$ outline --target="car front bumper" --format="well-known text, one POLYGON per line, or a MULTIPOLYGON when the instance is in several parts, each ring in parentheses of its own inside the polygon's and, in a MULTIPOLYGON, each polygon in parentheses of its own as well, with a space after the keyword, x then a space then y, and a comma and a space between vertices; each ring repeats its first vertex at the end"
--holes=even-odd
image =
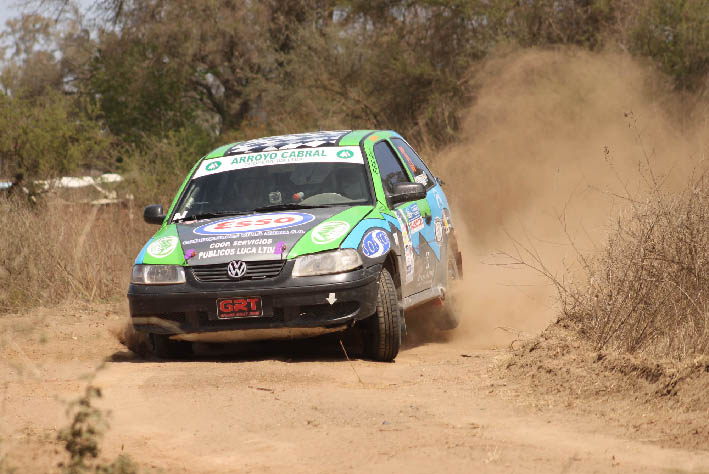
POLYGON ((142 332, 171 335, 176 339, 212 342, 232 340, 290 338, 306 337, 344 329, 375 313, 381 264, 345 273, 312 277, 290 277, 293 265, 292 261, 286 264, 278 277, 261 280, 221 283, 205 283, 197 281, 190 270, 186 269, 186 283, 177 285, 130 285, 128 295, 131 318, 135 329, 142 332), (217 299, 235 297, 261 297, 263 316, 222 319, 217 318, 217 299))

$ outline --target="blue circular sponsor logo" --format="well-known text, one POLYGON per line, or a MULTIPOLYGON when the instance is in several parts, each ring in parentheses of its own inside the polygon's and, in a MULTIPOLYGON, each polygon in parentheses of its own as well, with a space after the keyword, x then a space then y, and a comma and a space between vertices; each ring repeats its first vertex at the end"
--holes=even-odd
POLYGON ((256 214, 245 216, 240 216, 209 223, 201 226, 194 229, 194 233, 200 235, 220 235, 237 234, 249 232, 256 232, 287 228, 304 224, 313 220, 314 216, 306 213, 288 212, 276 212, 278 213, 260 214, 256 214))
POLYGON ((362 251, 364 255, 370 258, 376 258, 382 256, 388 252, 391 246, 387 233, 382 230, 376 229, 366 234, 362 241, 362 251))

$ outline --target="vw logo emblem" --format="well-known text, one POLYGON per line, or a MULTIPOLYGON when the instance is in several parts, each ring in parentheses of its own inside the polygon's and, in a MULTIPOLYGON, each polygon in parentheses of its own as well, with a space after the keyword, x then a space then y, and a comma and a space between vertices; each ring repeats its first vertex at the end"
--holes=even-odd
POLYGON ((235 279, 240 278, 246 273, 247 267, 246 262, 238 260, 234 260, 228 263, 227 272, 228 276, 235 279))

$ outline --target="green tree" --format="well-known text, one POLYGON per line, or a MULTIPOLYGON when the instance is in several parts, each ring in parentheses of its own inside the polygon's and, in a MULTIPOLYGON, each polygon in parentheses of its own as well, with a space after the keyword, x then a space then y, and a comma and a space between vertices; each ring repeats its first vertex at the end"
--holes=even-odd
POLYGON ((635 52, 648 56, 655 60, 666 73, 673 77, 678 87, 692 90, 707 89, 709 73, 709 6, 706 0, 652 0, 648 9, 641 13, 636 29, 632 32, 632 44, 635 52))
POLYGON ((104 133, 97 118, 95 109, 91 107, 83 107, 72 98, 56 91, 50 91, 38 97, 30 98, 0 94, 0 146, 0 172, 6 175, 21 172, 29 178, 52 176, 71 173, 79 168, 99 167, 105 168, 106 158, 111 152, 111 137, 104 133))

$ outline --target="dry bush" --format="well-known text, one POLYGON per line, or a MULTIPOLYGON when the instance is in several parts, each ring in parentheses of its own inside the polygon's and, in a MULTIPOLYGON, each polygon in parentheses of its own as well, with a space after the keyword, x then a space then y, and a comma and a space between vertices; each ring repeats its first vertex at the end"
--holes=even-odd
POLYGON ((84 204, 68 203, 56 197, 48 197, 35 207, 22 200, 0 198, 0 215, 5 217, 0 233, 0 311, 44 305, 51 305, 76 299, 91 301, 108 300, 124 296, 128 286, 131 264, 153 229, 143 222, 140 210, 130 207, 115 206, 101 207, 84 204))
POLYGON ((561 295, 563 313, 578 329, 580 334, 592 342, 596 350, 614 350, 632 353, 642 353, 652 357, 682 360, 693 356, 709 354, 709 319, 707 291, 709 280, 709 219, 709 175, 705 173, 692 180, 684 191, 675 195, 662 194, 657 187, 644 202, 631 201, 630 209, 618 218, 603 250, 592 259, 580 258, 585 275, 581 283, 556 282, 561 295))
POLYGON ((120 454, 110 463, 105 463, 98 460, 104 436, 109 427, 110 411, 96 407, 94 401, 102 397, 101 389, 90 382, 82 396, 68 403, 67 410, 67 415, 70 419, 69 424, 60 430, 57 436, 57 440, 64 444, 65 449, 69 455, 69 461, 60 463, 61 472, 68 474, 94 473, 101 474, 134 474, 138 473, 138 467, 128 455, 120 454))

